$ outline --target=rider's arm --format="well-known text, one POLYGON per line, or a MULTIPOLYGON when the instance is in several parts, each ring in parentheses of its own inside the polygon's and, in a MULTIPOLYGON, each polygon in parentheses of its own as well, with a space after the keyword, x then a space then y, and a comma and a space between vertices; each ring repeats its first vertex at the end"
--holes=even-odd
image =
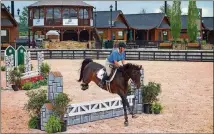
POLYGON ((122 60, 122 64, 125 65, 125 53, 123 52, 122 56, 123 56, 122 60))
POLYGON ((115 61, 114 60, 114 64, 118 67, 120 67, 120 66, 119 62, 115 61))

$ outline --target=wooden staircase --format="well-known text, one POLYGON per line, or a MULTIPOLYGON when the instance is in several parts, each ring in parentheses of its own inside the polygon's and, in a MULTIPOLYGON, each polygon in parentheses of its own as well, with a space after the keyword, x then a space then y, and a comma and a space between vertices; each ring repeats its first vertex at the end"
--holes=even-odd
POLYGON ((95 48, 98 49, 102 49, 102 44, 101 39, 96 28, 93 28, 92 33, 95 40, 95 48))

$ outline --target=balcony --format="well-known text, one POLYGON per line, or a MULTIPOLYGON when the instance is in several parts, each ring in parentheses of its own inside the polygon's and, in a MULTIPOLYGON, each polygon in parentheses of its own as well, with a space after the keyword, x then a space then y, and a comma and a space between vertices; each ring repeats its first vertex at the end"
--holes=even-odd
POLYGON ((75 18, 71 19, 64 19, 58 18, 60 19, 54 19, 51 18, 47 19, 29 19, 28 21, 28 25, 29 27, 34 26, 93 26, 93 20, 91 19, 79 19, 77 18, 73 19, 75 18))

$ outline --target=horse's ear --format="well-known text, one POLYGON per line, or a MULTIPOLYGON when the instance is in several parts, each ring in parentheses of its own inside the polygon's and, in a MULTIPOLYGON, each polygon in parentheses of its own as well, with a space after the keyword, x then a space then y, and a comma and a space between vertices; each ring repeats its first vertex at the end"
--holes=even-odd
POLYGON ((139 68, 142 69, 142 65, 140 65, 139 68))

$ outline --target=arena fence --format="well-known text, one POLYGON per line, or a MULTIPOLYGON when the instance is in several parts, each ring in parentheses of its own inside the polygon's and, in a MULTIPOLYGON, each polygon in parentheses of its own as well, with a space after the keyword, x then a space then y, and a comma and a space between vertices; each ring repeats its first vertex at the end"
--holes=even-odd
MULTIPOLYGON (((133 50, 126 50, 126 60, 143 60, 162 61, 192 61, 197 62, 195 61, 204 62, 213 62, 214 60, 214 51, 212 50, 137 50, 131 49, 133 50)), ((105 49, 92 49, 72 50, 53 50, 40 49, 36 50, 27 50, 31 52, 31 58, 36 60, 37 56, 37 52, 43 51, 44 53, 44 58, 47 59, 83 59, 87 58, 98 59, 105 59, 112 51, 113 50, 105 49)))

